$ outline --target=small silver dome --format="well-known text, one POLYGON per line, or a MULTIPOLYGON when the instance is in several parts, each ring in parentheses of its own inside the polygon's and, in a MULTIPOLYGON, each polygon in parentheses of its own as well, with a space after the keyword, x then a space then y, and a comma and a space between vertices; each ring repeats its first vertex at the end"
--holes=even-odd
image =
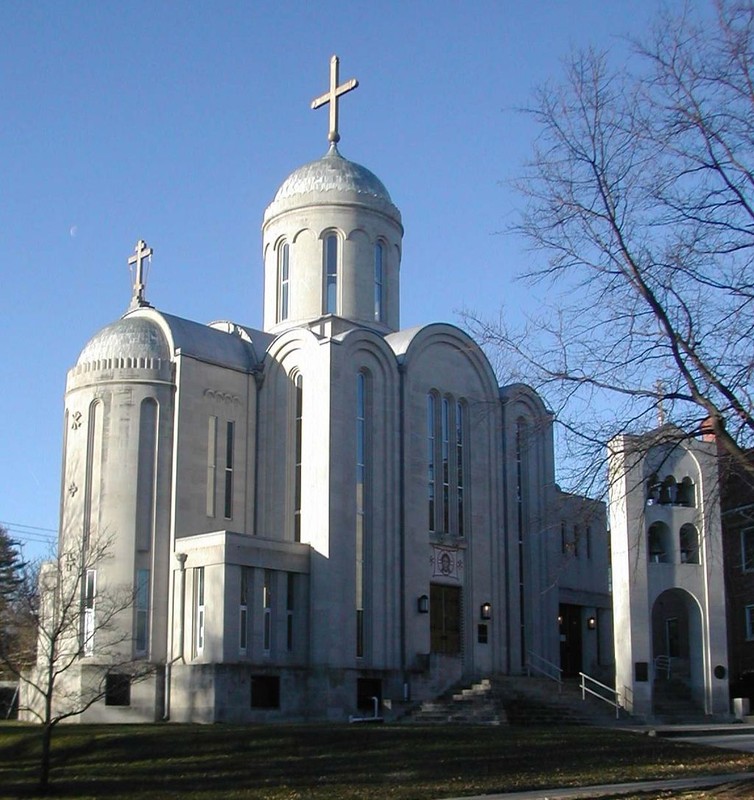
POLYGON ((84 347, 77 361, 77 366, 103 360, 125 358, 132 359, 155 359, 170 360, 170 353, 168 343, 158 324, 152 320, 139 316, 126 316, 100 330, 84 347))
POLYGON ((301 166, 289 175, 280 187, 265 214, 265 220, 279 212, 305 205, 332 202, 343 202, 356 203, 376 208, 400 221, 400 212, 395 206, 385 186, 376 175, 363 166, 344 158, 339 152, 336 146, 332 145, 324 157, 301 166))

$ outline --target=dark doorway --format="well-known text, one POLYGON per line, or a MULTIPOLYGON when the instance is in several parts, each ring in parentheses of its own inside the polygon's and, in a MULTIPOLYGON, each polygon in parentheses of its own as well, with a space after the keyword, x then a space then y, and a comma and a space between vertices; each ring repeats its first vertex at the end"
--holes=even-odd
POLYGON ((431 652, 456 655, 461 652, 461 587, 436 584, 430 584, 430 618, 431 652))
POLYGON ((576 605, 561 604, 559 608, 560 648, 560 666, 564 677, 576 677, 582 670, 582 634, 581 607, 576 605))

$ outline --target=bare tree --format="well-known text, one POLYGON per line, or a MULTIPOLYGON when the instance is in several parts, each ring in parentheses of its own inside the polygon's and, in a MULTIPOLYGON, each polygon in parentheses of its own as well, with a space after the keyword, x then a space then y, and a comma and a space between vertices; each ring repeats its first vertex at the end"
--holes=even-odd
POLYGON ((21 599, 36 624, 35 658, 24 648, 0 652, 0 659, 5 669, 16 675, 21 683, 21 712, 41 724, 42 740, 39 779, 40 791, 47 791, 50 775, 52 734, 59 723, 83 713, 112 690, 112 677, 129 682, 144 677, 153 669, 152 665, 133 660, 133 627, 130 614, 134 601, 132 587, 108 585, 102 579, 108 561, 112 560, 112 541, 106 537, 90 539, 61 548, 56 557, 40 565, 39 572, 39 594, 30 587, 21 599))
POLYGON ((549 259, 522 276, 544 291, 539 308, 521 331, 499 322, 472 320, 476 333, 502 353, 511 376, 528 381, 545 395, 570 436, 571 454, 596 465, 595 455, 617 432, 653 428, 658 416, 694 436, 706 428, 738 466, 754 474, 754 466, 745 451, 754 442, 754 406, 752 402, 754 307, 754 5, 751 0, 717 0, 713 22, 685 10, 679 18, 662 13, 651 35, 637 45, 631 71, 611 68, 608 54, 591 51, 570 58, 562 84, 542 86, 528 110, 540 129, 532 158, 518 184, 527 202, 516 231, 549 259))

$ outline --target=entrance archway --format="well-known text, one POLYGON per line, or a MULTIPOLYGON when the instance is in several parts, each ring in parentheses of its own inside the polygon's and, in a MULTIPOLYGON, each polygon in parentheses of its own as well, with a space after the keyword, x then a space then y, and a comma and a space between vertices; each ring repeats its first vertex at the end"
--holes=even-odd
POLYGON ((653 700, 656 707, 660 702, 681 707, 683 700, 691 701, 699 708, 704 709, 705 688, 704 669, 704 642, 701 611, 697 602, 687 591, 673 587, 661 593, 656 599, 652 609, 652 655, 654 666, 653 700))

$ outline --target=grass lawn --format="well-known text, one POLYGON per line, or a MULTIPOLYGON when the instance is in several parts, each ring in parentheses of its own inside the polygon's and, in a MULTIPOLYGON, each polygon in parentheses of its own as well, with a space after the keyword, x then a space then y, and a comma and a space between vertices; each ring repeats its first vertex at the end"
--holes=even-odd
MULTIPOLYGON (((60 726, 54 734, 51 795, 74 798, 120 798, 203 800, 210 798, 348 800, 359 798, 389 798, 418 800, 494 792, 730 772, 754 769, 754 755, 708 748, 619 731, 577 727, 567 728, 370 726, 324 725, 251 726, 214 725, 88 726, 60 726)), ((39 750, 39 728, 8 723, 0 726, 0 799, 33 795, 39 750)))

